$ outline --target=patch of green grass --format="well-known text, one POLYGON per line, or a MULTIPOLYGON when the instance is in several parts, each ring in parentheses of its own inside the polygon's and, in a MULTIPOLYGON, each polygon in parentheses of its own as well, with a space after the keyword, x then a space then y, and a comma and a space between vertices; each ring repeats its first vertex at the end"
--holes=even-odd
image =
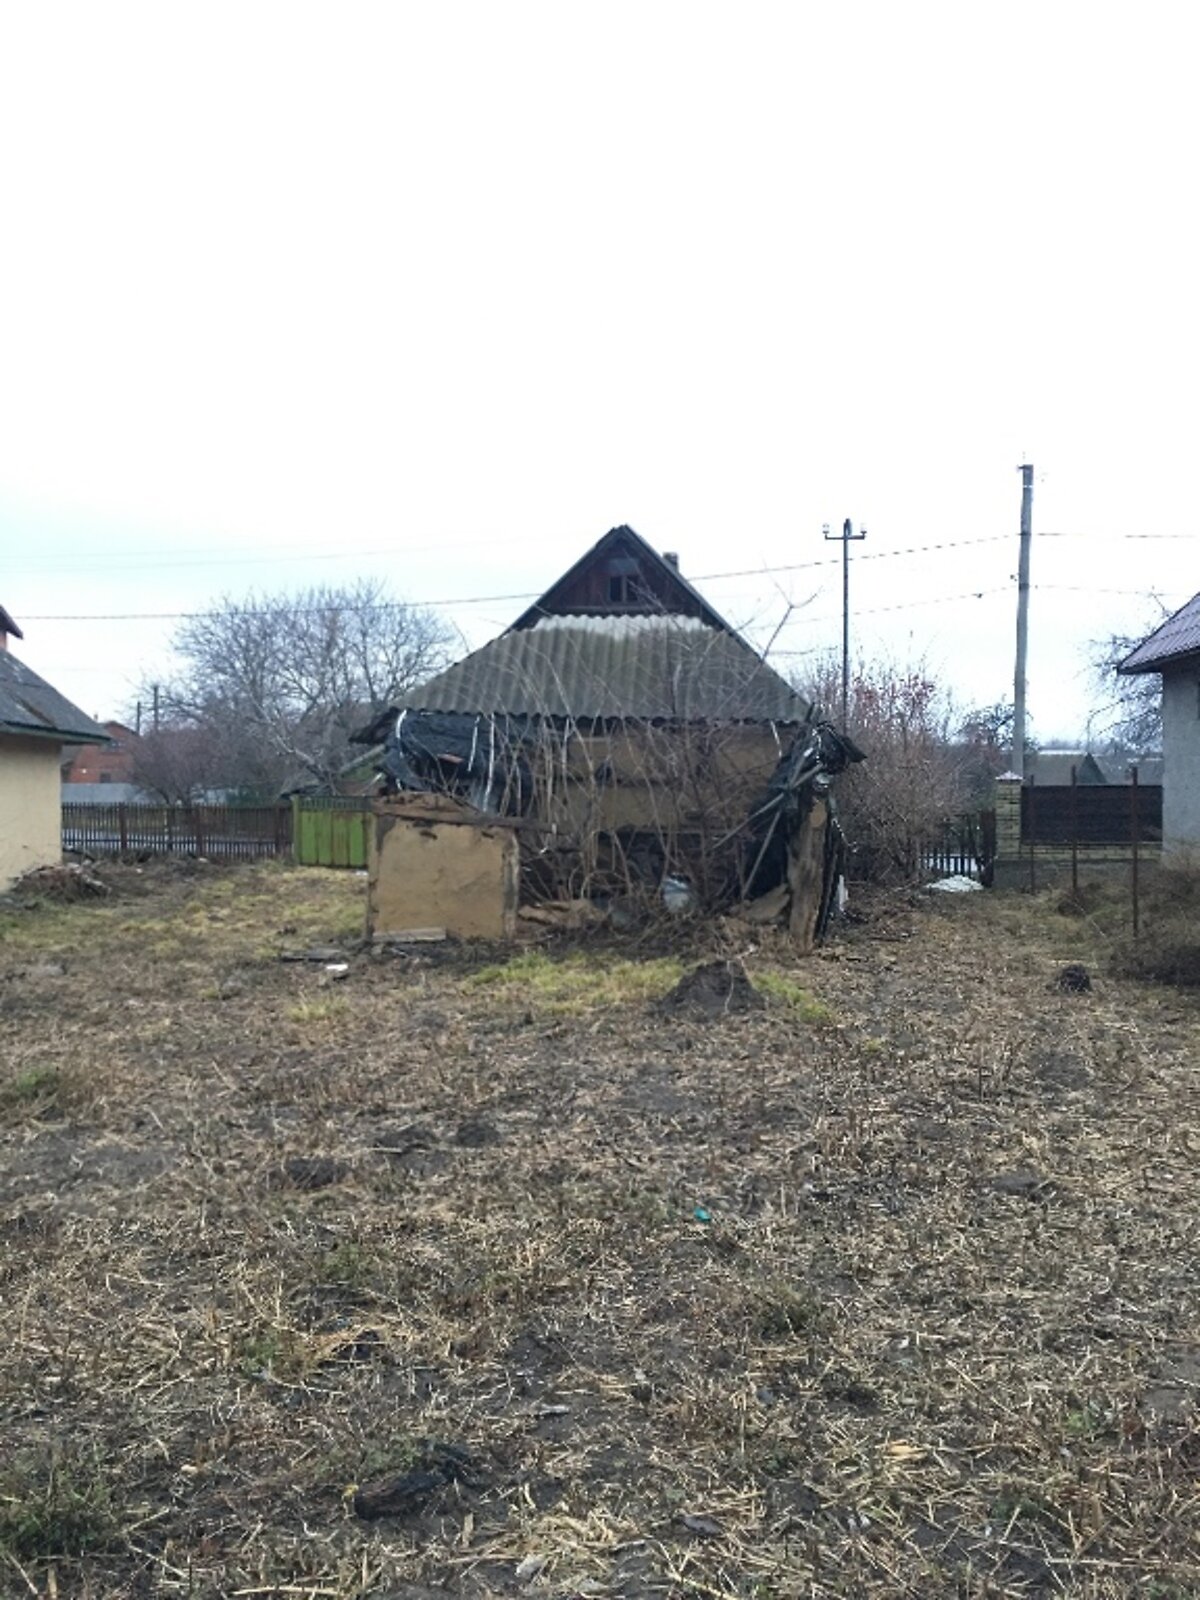
POLYGON ((1003 1528, 1011 1523, 1021 1521, 1038 1524, 1060 1530, 1064 1527, 1064 1520, 1059 1510, 1040 1488, 1014 1479, 1002 1489, 990 1508, 990 1520, 995 1526, 1003 1528))
POLYGON ((307 1026, 332 1021, 345 1013, 347 1009, 347 1002, 339 997, 303 999, 288 1007, 285 1014, 289 1020, 307 1026))
POLYGON ((112 1546, 118 1529, 107 1472, 98 1455, 77 1447, 71 1452, 53 1449, 13 1457, 0 1464, 0 1549, 23 1561, 75 1556, 112 1546))
POLYGON ((509 961, 482 967, 463 980, 468 989, 488 989, 510 1000, 538 1006, 551 1014, 572 1015, 660 998, 682 977, 682 963, 674 958, 654 958, 641 961, 591 953, 575 953, 556 959, 539 950, 523 952, 509 961))
POLYGON ((815 1294, 806 1285, 793 1285, 780 1279, 762 1286, 755 1298, 753 1321, 755 1331, 761 1339, 772 1342, 782 1341, 816 1332, 824 1323, 824 1309, 815 1294))
POLYGON ((69 1110, 75 1111, 84 1096, 77 1075, 60 1067, 42 1064, 32 1064, 21 1068, 8 1078, 0 1080, 0 1119, 15 1120, 61 1117, 69 1110))
POLYGON ((263 1324, 235 1339, 230 1352, 232 1365, 246 1377, 283 1376, 295 1373, 302 1364, 301 1355, 296 1336, 289 1330, 263 1324))
POLYGON ((1103 1408, 1092 1401, 1070 1407, 1066 1412, 1063 1419, 1064 1434, 1073 1439, 1085 1439, 1103 1431, 1106 1421, 1103 1408))
POLYGON ((38 1106, 48 1106, 58 1100, 62 1085, 61 1075, 58 1069, 46 1066, 26 1068, 0 1087, 0 1104, 33 1111, 38 1106))
POLYGON ((830 1008, 793 979, 785 974, 776 970, 768 969, 755 974, 753 978, 754 987, 770 1000, 790 1010, 802 1021, 815 1025, 823 1025, 832 1021, 833 1013, 830 1008))
POLYGON ((367 1438, 349 1439, 320 1453, 314 1458, 319 1464, 319 1481, 334 1484, 344 1494, 348 1495, 364 1483, 409 1471, 418 1463, 422 1452, 421 1439, 403 1432, 389 1432, 385 1438, 377 1440, 367 1438))
POLYGON ((352 1241, 346 1241, 330 1249, 321 1260, 319 1275, 320 1281, 352 1289, 363 1289, 374 1283, 378 1274, 378 1262, 376 1257, 361 1245, 352 1241))

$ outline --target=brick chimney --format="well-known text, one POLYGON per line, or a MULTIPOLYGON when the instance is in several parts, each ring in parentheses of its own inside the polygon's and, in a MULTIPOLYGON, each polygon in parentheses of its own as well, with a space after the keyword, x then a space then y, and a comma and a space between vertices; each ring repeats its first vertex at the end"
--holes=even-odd
POLYGON ((24 634, 4 607, 0 605, 0 650, 7 650, 9 634, 18 639, 22 639, 24 634))

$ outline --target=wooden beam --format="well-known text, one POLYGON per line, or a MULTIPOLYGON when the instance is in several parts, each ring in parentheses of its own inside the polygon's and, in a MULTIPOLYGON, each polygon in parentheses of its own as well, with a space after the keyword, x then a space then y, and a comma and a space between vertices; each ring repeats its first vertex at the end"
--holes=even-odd
POLYGON ((828 803, 823 799, 815 797, 808 812, 788 841, 788 881, 792 896, 788 930, 799 954, 810 954, 814 948, 821 902, 824 871, 824 844, 828 815, 828 803))

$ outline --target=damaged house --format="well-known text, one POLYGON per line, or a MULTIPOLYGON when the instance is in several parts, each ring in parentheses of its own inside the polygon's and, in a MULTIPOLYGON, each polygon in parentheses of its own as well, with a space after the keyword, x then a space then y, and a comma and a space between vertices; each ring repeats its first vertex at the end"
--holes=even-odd
POLYGON ((683 577, 676 557, 658 554, 631 528, 612 529, 496 639, 416 689, 356 736, 377 751, 379 780, 372 841, 372 930, 378 937, 424 926, 494 936, 511 930, 517 902, 647 903, 712 912, 756 901, 759 914, 786 917, 800 946, 811 947, 826 919, 838 870, 839 832, 827 823, 829 779, 857 755, 683 577))

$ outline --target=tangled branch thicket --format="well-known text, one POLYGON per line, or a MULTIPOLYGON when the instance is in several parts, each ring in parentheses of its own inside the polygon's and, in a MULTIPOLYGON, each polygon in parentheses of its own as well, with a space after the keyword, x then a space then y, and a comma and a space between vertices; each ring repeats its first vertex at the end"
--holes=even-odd
MULTIPOLYGON (((922 852, 948 821, 965 810, 972 796, 975 755, 955 740, 956 717, 950 698, 922 665, 906 666, 861 660, 852 668, 847 729, 867 758, 838 781, 837 800, 839 815, 851 848, 849 862, 852 876, 882 883, 912 881, 920 876, 922 852)), ((819 707, 831 708, 840 702, 840 662, 829 656, 816 664, 800 688, 819 707)))

